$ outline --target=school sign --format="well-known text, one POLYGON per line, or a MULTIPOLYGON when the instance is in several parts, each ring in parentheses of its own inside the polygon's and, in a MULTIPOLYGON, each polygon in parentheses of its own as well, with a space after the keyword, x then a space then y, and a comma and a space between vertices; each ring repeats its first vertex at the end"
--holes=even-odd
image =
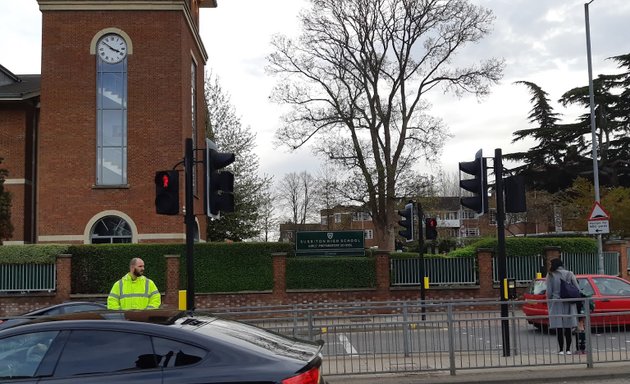
POLYGON ((296 255, 301 256, 365 256, 364 241, 364 231, 359 230, 357 231, 298 231, 296 234, 296 255))

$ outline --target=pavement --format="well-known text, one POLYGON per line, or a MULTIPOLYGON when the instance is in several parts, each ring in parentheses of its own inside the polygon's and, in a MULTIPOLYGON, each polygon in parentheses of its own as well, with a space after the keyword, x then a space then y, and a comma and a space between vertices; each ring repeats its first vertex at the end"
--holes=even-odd
POLYGON ((556 384, 567 383, 596 383, 602 380, 623 378, 630 384, 630 364, 626 362, 617 362, 615 363, 597 363, 593 368, 589 368, 584 365, 529 366, 523 367, 464 370, 458 370, 454 376, 447 372, 426 372, 398 374, 370 374, 362 375, 326 376, 326 381, 330 384, 363 384, 367 383, 380 384, 418 384, 422 383, 441 384, 455 383, 459 384, 472 383, 509 383, 513 384, 526 383, 552 383, 556 384))

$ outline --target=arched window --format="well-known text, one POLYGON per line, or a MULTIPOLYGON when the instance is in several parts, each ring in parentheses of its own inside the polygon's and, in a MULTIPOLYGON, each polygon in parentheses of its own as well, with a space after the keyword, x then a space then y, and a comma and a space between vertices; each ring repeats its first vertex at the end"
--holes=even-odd
POLYGON ((97 69, 96 83, 97 93, 97 174, 96 185, 127 185, 127 55, 128 51, 126 39, 120 34, 111 32, 105 34, 99 38, 95 48, 97 69))
POLYGON ((132 243, 132 233, 130 225, 121 217, 111 215, 109 216, 105 216, 97 220, 90 230, 90 239, 92 244, 121 243, 132 243))

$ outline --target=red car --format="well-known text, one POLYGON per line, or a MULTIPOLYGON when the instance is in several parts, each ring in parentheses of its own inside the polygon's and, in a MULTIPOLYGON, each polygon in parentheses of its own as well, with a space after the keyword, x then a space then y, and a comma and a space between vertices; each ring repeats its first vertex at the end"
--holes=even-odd
MULTIPOLYGON (((580 288, 584 294, 591 296, 595 304, 595 308, 592 312, 591 323, 593 327, 630 325, 630 282, 616 276, 604 275, 584 274, 586 275, 576 275, 580 288), (629 312, 612 315, 616 312, 629 312)), ((528 290, 524 295, 525 302, 522 309, 527 318, 528 322, 538 328, 545 328, 548 323, 548 314, 546 300, 546 281, 544 277, 533 281, 528 290)))

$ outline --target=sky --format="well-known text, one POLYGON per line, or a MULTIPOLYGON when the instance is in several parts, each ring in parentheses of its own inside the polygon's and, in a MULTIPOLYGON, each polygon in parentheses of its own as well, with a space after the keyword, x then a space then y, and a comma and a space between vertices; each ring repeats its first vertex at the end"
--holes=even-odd
MULTIPOLYGON (((588 85, 584 1, 572 0, 470 0, 474 3, 492 10, 496 19, 492 34, 476 45, 466 48, 460 59, 504 58, 506 65, 503 78, 498 85, 492 87, 490 95, 480 101, 471 96, 461 98, 437 93, 431 95, 432 114, 444 121, 452 137, 445 143, 439 164, 418 164, 417 171, 430 175, 441 169, 448 173, 457 173, 457 162, 472 160, 477 150, 482 149, 485 157, 494 156, 495 149, 500 148, 504 154, 528 149, 534 142, 511 143, 513 131, 531 127, 526 118, 532 106, 527 88, 513 83, 520 80, 534 82, 547 91, 552 102, 569 122, 584 110, 565 109, 556 102, 564 92, 574 87, 588 85)), ((265 74, 266 58, 272 51, 270 40, 275 32, 296 37, 299 33, 298 12, 309 3, 305 0, 218 0, 218 8, 202 8, 200 18, 200 34, 209 56, 206 68, 218 76, 223 89, 230 94, 232 103, 243 125, 248 126, 257 137, 256 151, 260 161, 260 171, 279 180, 287 173, 306 171, 316 174, 323 162, 314 156, 308 148, 292 152, 274 145, 274 134, 280 123, 281 107, 268 101, 275 80, 265 74)), ((0 64, 17 74, 41 73, 41 14, 36 0, 0 0, 0 64)), ((626 26, 630 16, 630 0, 595 0, 589 5, 593 71, 594 75, 619 72, 609 57, 630 52, 630 42, 626 26)))

